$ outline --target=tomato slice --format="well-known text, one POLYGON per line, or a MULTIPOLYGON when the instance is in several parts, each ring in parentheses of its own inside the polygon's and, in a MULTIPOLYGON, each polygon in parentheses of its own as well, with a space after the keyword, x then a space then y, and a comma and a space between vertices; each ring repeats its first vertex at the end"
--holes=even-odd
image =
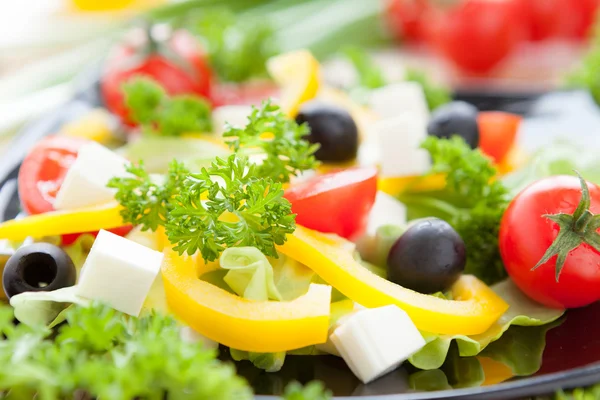
POLYGON ((522 118, 518 115, 504 112, 491 111, 489 112, 480 112, 478 115, 478 123, 480 134, 480 147, 482 151, 493 159, 495 163, 499 163, 503 161, 513 147, 522 118))
POLYGON ((377 169, 373 167, 366 167, 362 168, 353 168, 316 176, 287 189, 284 196, 292 203, 292 212, 297 214, 296 222, 305 227, 325 233, 334 233, 345 238, 354 239, 364 232, 369 213, 374 203, 377 190, 377 169))
MULTIPOLYGON (((30 215, 39 214, 54 211, 53 203, 57 193, 60 188, 68 170, 75 160, 80 147, 90 141, 81 138, 55 135, 45 138, 37 143, 25 158, 19 171, 18 180, 19 195, 23 209, 30 215)), ((71 244, 82 234, 64 235, 62 243, 66 245, 71 244)), ((131 230, 131 225, 109 230, 116 234, 123 236, 131 230)), ((96 235, 97 231, 88 233, 96 235)))

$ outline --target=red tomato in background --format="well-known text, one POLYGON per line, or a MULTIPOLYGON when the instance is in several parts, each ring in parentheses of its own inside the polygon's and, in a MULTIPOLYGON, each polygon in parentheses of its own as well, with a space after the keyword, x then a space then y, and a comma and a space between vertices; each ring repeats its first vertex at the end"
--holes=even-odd
POLYGON ((565 25, 565 21, 569 18, 573 18, 568 13, 569 4, 572 0, 521 0, 522 2, 526 26, 528 33, 528 38, 533 41, 541 41, 553 37, 566 36, 568 28, 565 25))
POLYGON ((433 10, 428 0, 386 0, 386 11, 385 16, 389 27, 392 32, 398 39, 418 41, 426 38, 426 34, 427 14, 433 10))
POLYGON ((540 41, 552 38, 583 38, 587 35, 592 24, 599 4, 598 0, 521 0, 526 25, 530 40, 535 41, 540 41))
MULTIPOLYGON (((80 147, 89 142, 85 139, 63 136, 49 136, 36 144, 25 158, 19 171, 18 180, 19 195, 24 211, 31 215, 54 211, 53 202, 69 168, 75 160, 80 147)), ((133 228, 129 225, 109 230, 113 233, 124 236, 133 228)), ((63 244, 67 245, 74 242, 80 234, 63 235, 63 244)), ((97 231, 88 233, 96 235, 97 231)))
POLYGON ((478 115, 478 124, 480 136, 479 146, 484 154, 492 158, 495 163, 500 163, 508 154, 514 145, 517 133, 522 119, 519 115, 503 112, 494 112, 480 112, 478 115))
MULTIPOLYGON (((600 253, 586 244, 581 244, 568 254, 558 282, 555 277, 556 267, 556 256, 534 270, 531 270, 542 258, 546 251, 556 238, 559 231, 559 225, 542 215, 562 213, 573 214, 581 198, 582 192, 579 179, 573 176, 554 176, 537 181, 522 191, 510 204, 502 219, 499 236, 499 248, 507 272, 520 289, 530 297, 544 305, 557 308, 573 308, 588 305, 600 299, 600 253)), ((590 211, 594 214, 600 213, 600 189, 596 184, 588 183, 591 202, 590 211)))
POLYGON ((496 1, 482 0, 466 0, 447 10, 435 14, 435 18, 427 22, 428 36, 433 45, 452 62, 458 67, 465 71, 479 73, 488 72, 499 64, 524 38, 522 7, 517 0, 501 0, 496 1))
POLYGON ((370 211, 374 203, 377 190, 377 169, 373 167, 367 168, 354 168, 316 176, 286 189, 284 197, 292 203, 292 212, 297 214, 296 221, 299 225, 325 233, 334 233, 345 238, 354 239, 364 231, 370 211))
POLYGON ((212 73, 205 55, 198 41, 190 34, 182 30, 174 32, 172 36, 166 41, 153 45, 149 43, 148 38, 136 38, 136 42, 130 41, 117 46, 107 60, 101 82, 101 90, 107 108, 115 114, 119 116, 127 123, 132 125, 124 101, 122 90, 122 84, 132 77, 142 75, 152 78, 159 82, 169 94, 194 94, 209 98, 211 89, 212 73))

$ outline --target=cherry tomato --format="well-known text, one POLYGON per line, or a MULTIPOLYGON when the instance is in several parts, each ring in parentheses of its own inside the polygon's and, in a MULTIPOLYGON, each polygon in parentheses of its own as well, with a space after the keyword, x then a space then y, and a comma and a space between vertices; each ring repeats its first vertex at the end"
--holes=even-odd
POLYGON ((545 40, 551 38, 582 38, 586 36, 593 22, 595 14, 599 4, 598 0, 521 0, 526 25, 530 40, 537 41, 545 40))
POLYGON ((386 11, 385 15, 389 27, 392 32, 398 39, 407 40, 419 41, 426 38, 426 16, 433 9, 427 0, 387 0, 386 5, 386 11))
POLYGON ((369 213, 374 203, 377 190, 377 168, 353 168, 316 176, 298 184, 293 185, 285 191, 285 197, 292 203, 292 212, 297 214, 296 222, 305 227, 327 233, 334 233, 346 238, 353 239, 364 232, 369 213))
POLYGON ((135 37, 113 49, 112 55, 108 58, 101 81, 101 89, 107 108, 132 126, 124 101, 121 85, 133 76, 142 75, 150 77, 159 82, 169 94, 195 94, 209 98, 211 89, 212 75, 205 55, 196 39, 185 31, 180 30, 173 33, 167 40, 160 42, 150 39, 151 34, 147 33, 145 38, 135 37))
MULTIPOLYGON (((31 215, 54 211, 53 202, 69 168, 76 159, 79 148, 90 141, 84 139, 65 136, 49 136, 36 144, 25 158, 19 171, 18 180, 19 195, 24 211, 31 215)), ((131 229, 131 225, 109 230, 124 237, 131 229)), ((81 234, 63 235, 63 244, 72 244, 81 234)))
MULTIPOLYGON (((579 244, 569 252, 557 282, 556 277, 556 255, 533 270, 556 238, 560 230, 559 225, 544 215, 561 213, 574 214, 582 196, 580 182, 575 176, 555 176, 537 181, 518 194, 510 204, 502 219, 499 236, 499 246, 501 255, 508 274, 524 293, 533 299, 549 307, 562 308, 571 308, 585 306, 600 299, 600 253, 586 243, 579 244)), ((600 189, 596 184, 588 183, 590 198, 590 212, 596 214, 600 212, 600 189)))
POLYGON ((522 25, 522 6, 515 0, 490 1, 486 0, 466 0, 443 12, 435 13, 435 19, 428 23, 428 36, 436 48, 458 67, 465 71, 479 73, 487 72, 495 67, 517 46, 524 36, 524 31, 522 25))
POLYGON ((572 0, 568 2, 570 7, 565 15, 571 23, 569 33, 572 38, 582 39, 588 37, 591 31, 597 13, 600 6, 600 0, 572 0))
POLYGON ((479 128, 480 140, 479 146, 484 153, 492 158, 496 164, 503 161, 514 145, 516 137, 522 118, 518 115, 502 112, 480 112, 477 119, 479 128))

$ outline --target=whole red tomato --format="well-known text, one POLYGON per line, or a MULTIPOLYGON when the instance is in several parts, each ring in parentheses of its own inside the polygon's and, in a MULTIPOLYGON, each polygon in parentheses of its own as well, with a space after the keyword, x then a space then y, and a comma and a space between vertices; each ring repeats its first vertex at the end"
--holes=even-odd
POLYGON ((573 176, 554 176, 533 183, 514 198, 504 215, 501 224, 499 238, 500 253, 508 273, 521 290, 533 299, 549 307, 562 308, 573 308, 588 305, 600 299, 600 252, 588 243, 600 243, 597 231, 599 224, 590 218, 590 214, 600 213, 600 187, 588 182, 589 196, 582 195, 584 182, 573 176), (557 258, 554 251, 561 245, 561 257, 557 258), (547 253, 550 258, 536 267, 547 253), (560 260, 564 256, 564 265, 560 269, 560 260), (549 217, 547 215, 555 215, 563 213, 561 217, 549 217), (560 218, 560 225, 556 220, 560 218))
POLYGON ((316 176, 286 189, 284 197, 290 201, 293 213, 297 214, 296 222, 305 227, 327 233, 334 233, 346 238, 353 239, 364 232, 370 211, 375 201, 377 189, 377 169, 373 167, 366 167, 362 168, 353 168, 316 176))
POLYGON ((195 94, 206 97, 210 96, 212 73, 205 55, 200 45, 192 35, 182 30, 176 31, 165 39, 158 40, 153 38, 151 30, 132 32, 129 40, 113 49, 112 53, 107 60, 101 82, 101 90, 107 108, 120 117, 127 123, 132 125, 124 101, 122 90, 122 84, 132 77, 142 75, 152 78, 160 83, 169 94, 195 94))
POLYGON ((443 12, 435 12, 435 18, 428 22, 428 36, 433 45, 452 62, 461 69, 468 72, 482 73, 490 71, 508 56, 524 37, 524 32, 522 24, 522 7, 517 0, 465 0, 447 9, 443 12))
MULTIPOLYGON (((18 181, 19 196, 24 210, 31 215, 39 214, 54 211, 53 202, 69 168, 75 160, 80 147, 89 142, 81 138, 62 136, 49 136, 36 144, 25 158, 19 170, 18 181)), ((122 237, 131 231, 132 225, 110 229, 110 231, 122 237)), ((63 235, 62 244, 67 245, 72 244, 81 234, 73 234, 63 235)), ((95 235, 99 232, 87 232, 95 235)))
POLYGON ((392 32, 398 39, 418 41, 426 38, 427 14, 433 9, 428 0, 386 0, 386 11, 385 16, 389 27, 392 32))
POLYGON ((540 41, 552 38, 582 38, 586 36, 593 22, 595 14, 599 4, 599 0, 521 0, 526 27, 528 31, 529 39, 533 41, 540 41))

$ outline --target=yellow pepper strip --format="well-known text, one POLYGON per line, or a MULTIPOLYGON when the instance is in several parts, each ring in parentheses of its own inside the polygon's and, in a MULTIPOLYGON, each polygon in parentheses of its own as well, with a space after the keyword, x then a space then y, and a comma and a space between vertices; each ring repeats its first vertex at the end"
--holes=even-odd
POLYGON ((446 184, 445 174, 437 174, 436 175, 424 176, 412 176, 390 177, 380 177, 378 180, 378 189, 392 196, 396 196, 409 190, 413 192, 423 192, 441 190, 445 188, 446 184))
POLYGON ((452 286, 452 294, 455 300, 446 300, 433 296, 422 294, 402 287, 373 274, 356 261, 351 253, 343 249, 343 240, 298 226, 292 235, 288 235, 286 243, 278 248, 280 252, 304 264, 315 271, 321 278, 351 299, 364 306, 371 308, 394 304, 406 311, 418 328, 422 331, 441 334, 459 334, 470 335, 484 332, 508 309, 508 305, 486 285, 473 276, 464 275, 452 286))
POLYGON ((278 55, 267 60, 267 69, 270 75, 277 84, 281 86, 282 93, 280 101, 281 109, 290 117, 295 117, 301 104, 315 97, 319 89, 319 73, 320 67, 319 63, 309 51, 305 50, 297 50, 278 55))
POLYGON ((289 302, 259 301, 248 300, 232 294, 198 278, 198 271, 203 269, 201 261, 188 256, 181 256, 166 248, 162 271, 167 300, 170 310, 180 319, 202 335, 230 347, 241 350, 256 352, 280 352, 326 342, 329 323, 331 286, 312 284, 307 294, 289 302))
POLYGON ((124 225, 120 212, 122 208, 118 203, 114 202, 99 206, 88 207, 75 210, 63 211, 57 211, 30 216, 25 217, 21 219, 8 221, 0 224, 0 239, 17 240, 22 240, 28 237, 38 238, 46 236, 50 236, 74 233, 97 231, 101 229, 109 229, 119 227, 124 225))
POLYGON ((503 382, 514 377, 514 374, 511 369, 505 364, 487 357, 477 357, 484 371, 485 379, 481 386, 485 386, 494 385, 503 382))

